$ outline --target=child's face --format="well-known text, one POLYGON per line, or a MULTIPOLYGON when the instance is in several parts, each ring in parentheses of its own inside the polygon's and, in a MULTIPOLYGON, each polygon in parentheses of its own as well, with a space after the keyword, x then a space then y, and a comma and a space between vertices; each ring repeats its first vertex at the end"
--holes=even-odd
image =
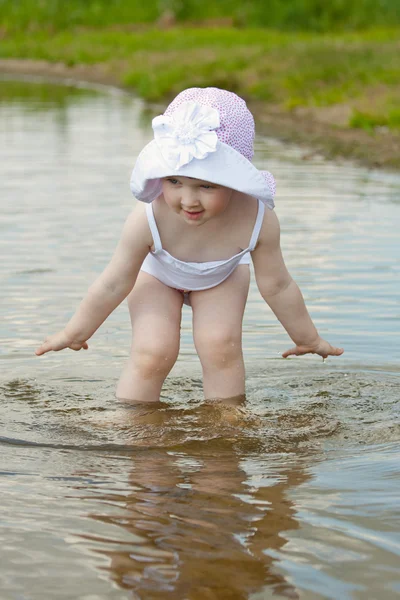
POLYGON ((231 199, 233 193, 232 189, 221 186, 202 180, 179 176, 179 177, 172 176, 163 178, 163 196, 170 209, 179 214, 184 218, 187 223, 201 224, 221 214, 227 207, 231 199))

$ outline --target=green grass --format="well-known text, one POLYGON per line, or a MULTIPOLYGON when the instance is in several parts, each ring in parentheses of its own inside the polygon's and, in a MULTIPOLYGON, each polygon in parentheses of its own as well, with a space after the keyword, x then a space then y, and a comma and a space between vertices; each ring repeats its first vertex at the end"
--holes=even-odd
POLYGON ((366 113, 358 110, 355 110, 350 120, 349 125, 354 128, 362 129, 370 133, 372 133, 378 129, 382 128, 389 129, 400 129, 400 108, 390 108, 383 114, 366 113))
MULTIPOLYGON (((336 33, 290 32, 259 28, 248 29, 226 28, 177 27, 163 31, 149 26, 141 30, 133 31, 114 27, 50 29, 46 28, 32 29, 28 35, 16 29, 3 33, 0 46, 0 58, 18 58, 61 62, 71 66, 76 65, 99 66, 119 84, 128 87, 145 99, 151 101, 167 100, 185 87, 213 85, 233 90, 249 100, 263 100, 284 111, 306 108, 317 112, 333 106, 346 106, 352 115, 347 123, 340 123, 341 127, 361 128, 370 131, 383 126, 398 132, 400 96, 400 27, 374 29, 336 33)), ((113 0, 110 4, 110 19, 117 14, 113 10, 127 11, 137 4, 113 0)), ((72 16, 74 7, 80 5, 87 21, 87 11, 94 10, 95 3, 89 0, 83 9, 79 0, 70 0, 68 4, 72 16)), ((15 10, 28 6, 28 0, 16 0, 13 4, 15 10)), ((49 1, 34 2, 42 11, 49 8, 49 1)), ((0 8, 8 7, 9 1, 0 0, 0 8)), ((96 6, 101 7, 104 0, 98 0, 96 6)), ((228 0, 220 5, 228 6, 228 0)))
MULTIPOLYGON (((29 35, 15 34, 4 38, 0 47, 0 57, 38 59, 75 65, 80 64, 88 65, 101 64, 117 78, 119 83, 132 89, 147 100, 157 101, 171 96, 183 88, 195 85, 214 85, 234 90, 248 99, 265 100, 290 110, 299 106, 319 108, 350 102, 354 109, 362 111, 363 98, 374 95, 376 88, 383 88, 393 96, 392 104, 400 100, 400 74, 399 29, 392 29, 342 34, 288 33, 258 29, 251 30, 175 28, 167 31, 147 30, 140 33, 110 30, 69 30, 52 33, 45 31, 34 32, 29 35)), ((386 110, 385 102, 380 103, 376 110, 386 110)), ((388 119, 388 128, 395 121, 388 119)), ((350 124, 356 127, 354 118, 350 124)))
POLYGON ((397 0, 267 0, 207 0, 125 0, 0 0, 0 28, 7 31, 47 29, 54 31, 78 26, 91 27, 103 27, 144 23, 153 23, 168 10, 179 22, 229 18, 234 25, 249 27, 265 27, 286 30, 305 30, 314 31, 351 30, 400 24, 400 4, 397 0))

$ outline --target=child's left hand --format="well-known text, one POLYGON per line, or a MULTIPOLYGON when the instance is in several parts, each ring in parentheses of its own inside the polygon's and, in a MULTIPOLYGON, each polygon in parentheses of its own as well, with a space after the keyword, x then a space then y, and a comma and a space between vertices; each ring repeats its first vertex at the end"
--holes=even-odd
POLYGON ((321 356, 325 359, 329 356, 339 356, 345 352, 343 348, 334 347, 326 341, 321 338, 320 337, 315 344, 311 345, 297 345, 283 353, 281 357, 286 358, 292 355, 298 356, 303 355, 310 353, 317 354, 321 356))

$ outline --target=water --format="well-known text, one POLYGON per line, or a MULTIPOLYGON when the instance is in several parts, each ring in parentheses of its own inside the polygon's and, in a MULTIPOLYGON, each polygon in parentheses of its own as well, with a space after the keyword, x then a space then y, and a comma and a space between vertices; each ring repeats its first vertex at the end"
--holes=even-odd
POLYGON ((128 183, 134 157, 149 138, 149 115, 140 102, 115 91, 2 80, 0 84, 1 279, 0 416, 0 600, 107 599, 262 600, 272 598, 395 599, 400 593, 399 460, 399 280, 400 176, 304 156, 302 151, 262 137, 257 140, 256 164, 270 168, 278 182, 277 212, 282 225, 282 245, 288 268, 299 283, 318 329, 332 344, 345 346, 345 356, 325 362, 313 356, 282 361, 279 354, 292 344, 252 284, 245 317, 243 337, 248 387, 247 404, 235 407, 202 402, 200 369, 191 338, 190 309, 184 306, 181 355, 163 391, 162 403, 154 408, 126 409, 114 401, 114 387, 130 345, 127 307, 121 306, 91 340, 89 352, 64 352, 37 358, 32 352, 44 336, 59 329, 71 315, 88 284, 102 270, 114 248, 124 220, 133 205, 128 183))

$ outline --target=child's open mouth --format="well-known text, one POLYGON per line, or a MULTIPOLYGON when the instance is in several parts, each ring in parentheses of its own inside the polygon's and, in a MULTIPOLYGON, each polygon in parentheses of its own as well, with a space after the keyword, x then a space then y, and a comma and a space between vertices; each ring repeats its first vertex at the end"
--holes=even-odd
POLYGON ((184 213, 187 218, 193 220, 200 218, 204 211, 204 210, 189 212, 185 210, 183 210, 184 213))

